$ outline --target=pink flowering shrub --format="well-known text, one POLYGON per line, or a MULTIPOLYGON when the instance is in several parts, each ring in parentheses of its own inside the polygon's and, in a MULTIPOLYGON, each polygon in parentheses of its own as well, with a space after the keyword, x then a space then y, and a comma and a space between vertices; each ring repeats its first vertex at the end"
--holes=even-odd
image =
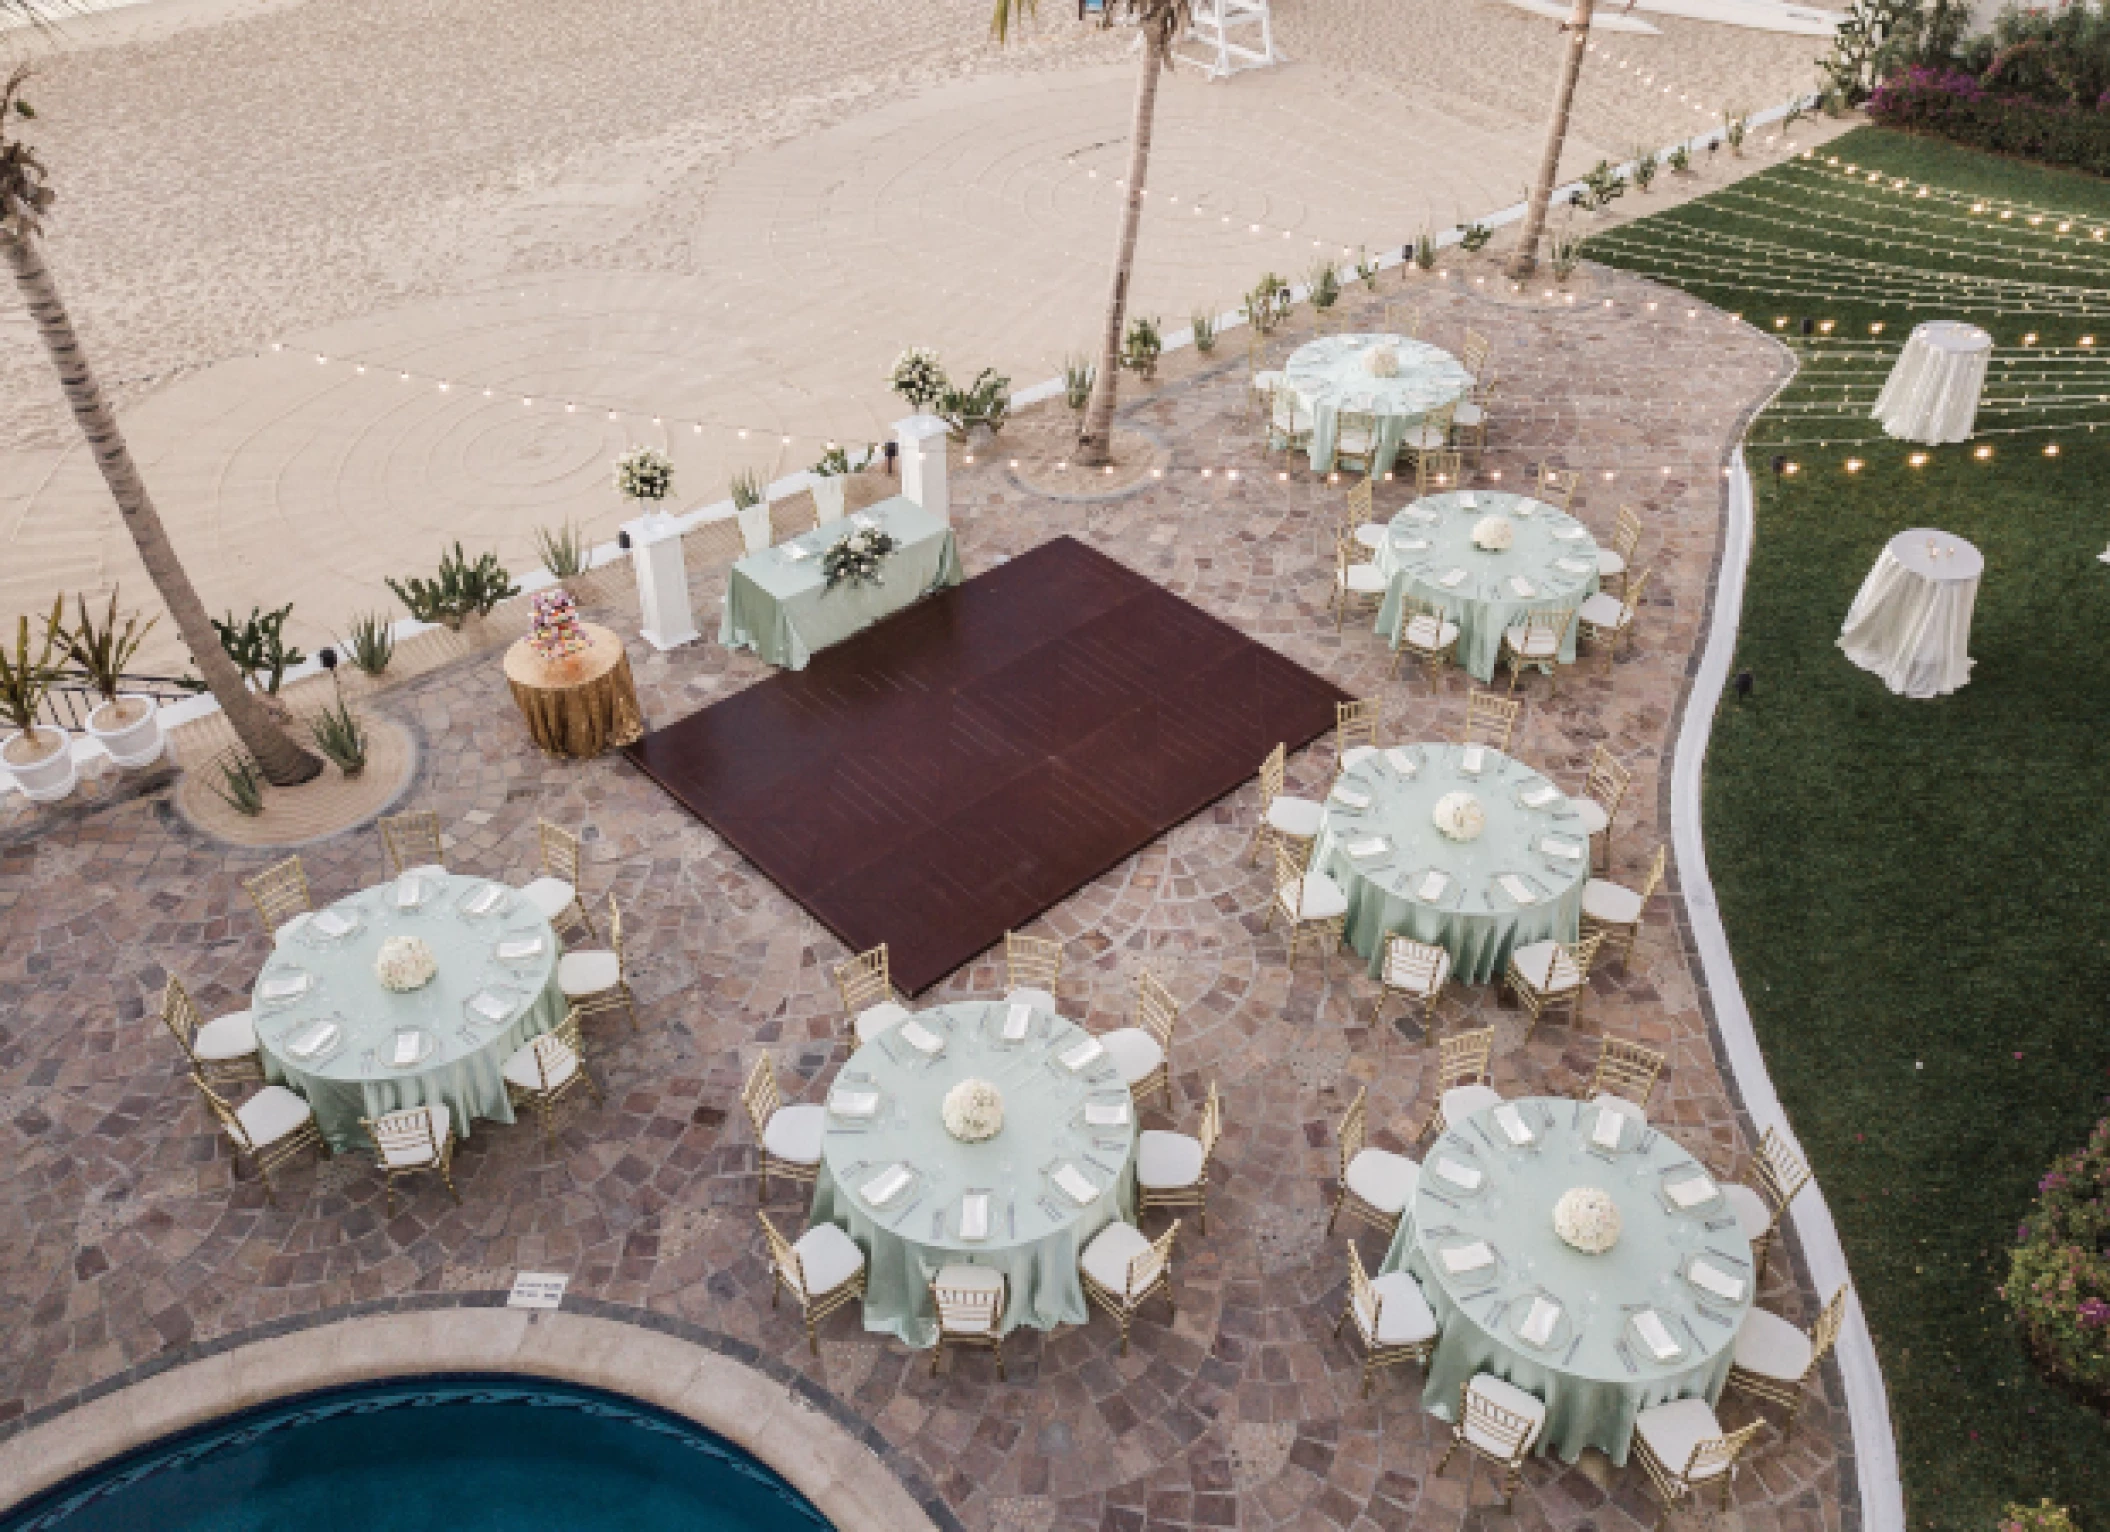
MULTIPOLYGON (((2110 1214, 2110 1119, 2098 1124, 2086 1147, 2056 1164, 2039 1183, 2037 1202, 2018 1233, 2002 1295, 2024 1330, 2032 1349, 2045 1367, 2096 1400, 2110 1399, 2110 1214)), ((2023 1532, 2064 1525, 2023 1521, 2023 1532)))
POLYGON ((2034 1508, 2014 1503, 2008 1506, 1998 1526, 1998 1532, 2078 1532, 2066 1509, 2053 1505, 2047 1498, 2034 1508))

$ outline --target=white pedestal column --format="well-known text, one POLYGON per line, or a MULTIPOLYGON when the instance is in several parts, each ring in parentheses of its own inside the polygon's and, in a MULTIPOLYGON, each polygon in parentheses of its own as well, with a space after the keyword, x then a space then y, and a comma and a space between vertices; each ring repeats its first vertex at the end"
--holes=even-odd
POLYGON ((947 427, 943 421, 934 416, 919 414, 897 422, 894 428, 900 447, 902 494, 941 520, 950 521, 946 455, 947 427))
POLYGON ((652 514, 622 525, 631 540, 631 556, 639 593, 642 637, 655 648, 664 652, 696 640, 699 636, 689 599, 681 537, 672 519, 652 514))

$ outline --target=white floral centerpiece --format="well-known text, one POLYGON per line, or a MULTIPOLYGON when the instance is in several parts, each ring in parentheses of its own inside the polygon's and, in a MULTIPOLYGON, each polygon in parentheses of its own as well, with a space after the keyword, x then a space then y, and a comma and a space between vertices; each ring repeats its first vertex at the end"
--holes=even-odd
POLYGON ((925 411, 944 395, 949 386, 949 380, 935 350, 925 347, 913 347, 902 352, 895 362, 889 376, 889 386, 919 411, 925 411))
POLYGON ((947 1130, 956 1138, 964 1142, 978 1142, 994 1137, 1003 1127, 1003 1103, 1001 1094, 994 1085, 981 1079, 969 1078, 959 1082, 948 1091, 942 1102, 942 1119, 947 1130))
POLYGON ((1514 531, 1511 523, 1505 516, 1492 515, 1481 518, 1475 525, 1472 532, 1472 542, 1483 551, 1497 552, 1506 551, 1513 545, 1514 531))
POLYGON ((671 461, 653 449, 640 447, 620 458, 615 463, 615 480, 618 491, 625 498, 653 505, 671 495, 673 470, 671 461))
POLYGON ((376 959, 375 972, 381 984, 390 991, 401 993, 413 991, 427 984, 437 973, 436 959, 425 943, 416 937, 398 936, 384 940, 376 959))
POLYGON ((1617 1206, 1609 1195, 1598 1187, 1573 1187, 1560 1197, 1552 1213, 1555 1232, 1569 1245, 1588 1254, 1603 1254, 1617 1245, 1621 1232, 1621 1219, 1617 1206))
POLYGON ((1485 829, 1485 813, 1477 798, 1467 792, 1453 792, 1440 799, 1432 812, 1432 821, 1441 833, 1453 841, 1468 842, 1478 838, 1485 829))
POLYGON ((869 526, 848 533, 827 549, 822 557, 821 568, 827 589, 832 589, 842 583, 858 585, 881 582, 883 563, 898 547, 897 540, 882 528, 869 526))
POLYGON ((1373 377, 1390 379, 1398 376, 1400 368, 1400 358, 1397 349, 1391 346, 1380 346, 1367 353, 1364 360, 1365 370, 1373 377))

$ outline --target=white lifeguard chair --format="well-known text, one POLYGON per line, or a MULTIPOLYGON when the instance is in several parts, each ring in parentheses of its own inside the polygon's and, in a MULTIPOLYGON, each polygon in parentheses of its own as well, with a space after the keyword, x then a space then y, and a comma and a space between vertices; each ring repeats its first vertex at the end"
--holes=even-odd
POLYGON ((1201 67, 1206 79, 1224 78, 1242 69, 1265 68, 1282 60, 1273 43, 1269 0, 1197 0, 1190 30, 1173 51, 1175 58, 1201 67))

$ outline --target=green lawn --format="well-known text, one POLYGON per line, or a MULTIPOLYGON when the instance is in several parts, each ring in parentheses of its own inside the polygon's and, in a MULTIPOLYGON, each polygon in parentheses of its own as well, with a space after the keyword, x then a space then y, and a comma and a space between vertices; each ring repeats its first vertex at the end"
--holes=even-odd
POLYGON ((1705 834, 1729 938, 1773 1077, 1830 1200, 1878 1345, 1898 1426, 1912 1526, 1986 1532, 2006 1501, 2048 1496, 2073 1508, 2083 1529, 2110 1529, 2110 1437, 2104 1419, 2039 1379, 1997 1297, 2008 1245, 2050 1160, 2081 1143, 2110 1094, 2110 938, 2110 569, 2094 559, 2110 541, 2110 361, 2080 347, 2098 324, 2110 352, 2110 238, 2096 243, 2090 218, 2110 230, 2110 184, 1866 128, 1818 153, 1591 242, 1590 257, 1670 281, 1798 345, 1805 370, 1751 429, 1747 455, 1758 483, 1757 537, 1737 659, 1756 679, 1751 700, 1722 706, 1706 775, 1705 834), (1988 560, 1974 619, 1972 684, 1938 702, 1896 699, 1834 647, 1844 612, 1885 539, 1915 524, 1946 528, 1975 542, 1988 560), (1917 320, 1974 318, 1996 336, 1994 380, 1978 443, 1935 449, 1921 468, 1882 435, 1867 414, 1896 344, 1917 320), (1969 209, 1977 196, 2027 204, 2006 220, 1969 209), (1935 285, 1934 274, 2004 279, 2015 285, 1935 285), (1802 340, 1802 318, 1834 325, 1802 340), (1775 483, 1775 455, 1797 465, 1775 483))

